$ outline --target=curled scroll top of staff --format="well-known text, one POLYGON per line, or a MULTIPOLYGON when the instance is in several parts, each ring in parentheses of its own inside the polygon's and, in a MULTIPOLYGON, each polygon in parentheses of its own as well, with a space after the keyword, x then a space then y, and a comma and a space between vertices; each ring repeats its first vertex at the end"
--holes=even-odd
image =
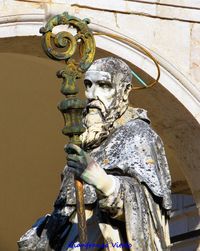
POLYGON ((66 11, 63 14, 52 17, 47 23, 46 26, 41 28, 39 32, 43 34, 43 40, 42 42, 43 48, 46 53, 50 58, 61 61, 65 59, 66 65, 65 69, 58 72, 57 76, 67 80, 65 84, 61 90, 64 95, 71 95, 75 94, 79 91, 75 85, 76 79, 81 78, 82 74, 89 68, 92 63, 94 59, 95 53, 95 41, 91 32, 88 27, 89 19, 84 19, 82 20, 73 16, 70 16, 66 11), (61 31, 54 35, 53 29, 61 25, 69 26, 67 27, 76 29, 76 34, 74 35, 67 31, 61 31), (77 62, 73 57, 76 52, 78 49, 80 58, 77 62))

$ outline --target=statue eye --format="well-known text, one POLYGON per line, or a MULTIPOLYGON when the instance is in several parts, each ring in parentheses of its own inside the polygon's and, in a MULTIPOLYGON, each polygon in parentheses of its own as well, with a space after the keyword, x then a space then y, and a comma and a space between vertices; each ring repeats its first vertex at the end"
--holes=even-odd
POLYGON ((89 80, 85 79, 84 82, 84 86, 85 84, 86 89, 91 87, 92 86, 92 82, 89 80))
POLYGON ((98 85, 102 88, 104 89, 108 89, 112 88, 112 87, 111 83, 102 81, 98 81, 98 85))

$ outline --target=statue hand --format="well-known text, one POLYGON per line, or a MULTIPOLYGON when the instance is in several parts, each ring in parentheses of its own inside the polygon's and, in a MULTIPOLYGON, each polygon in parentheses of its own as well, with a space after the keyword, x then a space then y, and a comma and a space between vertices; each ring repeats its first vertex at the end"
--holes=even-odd
POLYGON ((94 186, 97 189, 107 196, 114 192, 115 186, 115 180, 114 176, 110 175, 109 175, 105 172, 103 168, 102 168, 91 158, 89 154, 76 145, 72 144, 70 144, 66 146, 65 150, 68 154, 67 159, 67 164, 71 171, 77 176, 87 183, 94 186))

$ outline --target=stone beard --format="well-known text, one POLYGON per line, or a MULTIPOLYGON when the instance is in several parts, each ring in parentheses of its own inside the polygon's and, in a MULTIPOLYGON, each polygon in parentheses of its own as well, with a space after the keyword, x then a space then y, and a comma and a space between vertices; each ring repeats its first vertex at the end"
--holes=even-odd
POLYGON ((126 110, 128 106, 128 94, 131 89, 132 83, 131 85, 132 77, 131 72, 128 66, 122 60, 113 58, 104 58, 96 61, 87 72, 85 77, 86 95, 87 97, 87 88, 92 88, 92 84, 94 89, 96 88, 96 94, 91 99, 88 95, 88 102, 86 107, 83 113, 83 123, 86 129, 84 133, 80 137, 84 149, 92 149, 98 147, 103 140, 108 137, 108 136, 113 129, 113 125, 116 120, 121 117, 126 110), (101 99, 103 93, 101 93, 104 88, 105 92, 110 93, 108 98, 113 100, 107 105, 101 99), (104 86, 102 90, 98 91, 98 83, 100 87, 104 86), (126 94, 124 97, 124 92, 126 94), (115 90, 113 93, 113 89, 115 90))
POLYGON ((86 129, 85 131, 80 137, 84 149, 89 149, 94 148, 100 145, 100 144, 109 134, 109 128, 111 128, 112 123, 109 123, 105 121, 105 117, 103 115, 101 108, 96 108, 97 106, 100 107, 102 103, 99 101, 94 101, 87 105, 87 107, 84 112, 83 115, 83 123, 86 129))

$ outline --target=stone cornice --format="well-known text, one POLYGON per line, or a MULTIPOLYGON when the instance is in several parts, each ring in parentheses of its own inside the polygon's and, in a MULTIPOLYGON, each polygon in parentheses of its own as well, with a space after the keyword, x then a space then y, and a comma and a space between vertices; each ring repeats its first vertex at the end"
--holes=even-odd
POLYGON ((100 2, 96 2, 76 0, 70 0, 69 2, 72 7, 76 7, 82 9, 86 9, 95 10, 99 12, 101 11, 110 12, 118 14, 135 15, 164 20, 178 21, 185 22, 196 23, 200 23, 200 8, 187 8, 177 7, 170 5, 166 5, 148 4, 144 2, 132 1, 120 1, 116 2, 115 0, 105 1, 100 2))
POLYGON ((147 18, 151 18, 165 20, 177 21, 193 23, 200 23, 200 4, 196 0, 191 7, 190 4, 190 0, 187 6, 186 4, 180 5, 176 5, 176 1, 173 2, 173 5, 169 0, 165 3, 154 1, 143 1, 131 0, 127 1, 117 0, 119 1, 111 0, 107 1, 73 0, 52 0, 54 1, 46 0, 19 0, 13 1, 11 0, 0 4, 1 13, 0 16, 0 23, 8 23, 10 19, 12 23, 15 18, 18 22, 23 21, 29 21, 29 19, 37 21, 45 18, 45 16, 49 15, 48 10, 59 6, 66 10, 71 7, 78 9, 92 10, 98 12, 109 12, 118 14, 133 15, 143 16, 147 18))

